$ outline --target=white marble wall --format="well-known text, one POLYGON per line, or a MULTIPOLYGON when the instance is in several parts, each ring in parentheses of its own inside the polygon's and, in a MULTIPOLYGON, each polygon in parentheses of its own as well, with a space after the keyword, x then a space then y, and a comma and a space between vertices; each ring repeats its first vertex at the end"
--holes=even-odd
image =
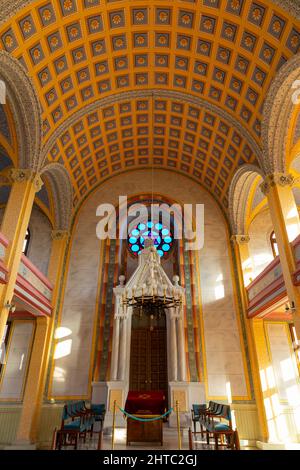
POLYGON ((27 321, 14 321, 11 339, 7 349, 6 360, 6 364, 0 380, 0 400, 3 401, 7 400, 20 401, 22 398, 24 383, 25 378, 31 351, 34 323, 27 321))
POLYGON ((100 242, 96 236, 96 225, 97 221, 95 200, 91 198, 81 211, 72 243, 71 254, 68 271, 60 328, 68 328, 65 332, 66 336, 58 340, 59 345, 56 352, 59 357, 55 360, 51 396, 85 396, 89 394, 89 375, 91 362, 92 340, 97 294, 100 248, 100 242))
MULTIPOLYGON (((224 218, 211 196, 196 183, 181 175, 163 170, 155 170, 154 191, 181 203, 203 203, 205 207, 205 244, 200 256, 200 275, 201 279, 206 346, 207 350, 204 359, 207 363, 209 395, 224 396, 226 383, 229 379, 235 396, 246 395, 246 390, 240 342, 236 317, 236 308, 234 304, 227 241, 224 218)), ((80 211, 73 241, 60 325, 70 330, 69 336, 58 341, 72 340, 71 348, 65 357, 55 360, 55 366, 51 393, 54 397, 63 396, 80 396, 88 394, 89 386, 90 355, 92 346, 92 334, 97 294, 97 285, 99 266, 100 241, 96 237, 96 209, 99 204, 104 203, 118 204, 118 196, 123 195, 131 196, 148 193, 152 191, 150 170, 138 170, 117 176, 102 184, 87 201, 80 211)))
MULTIPOLYGON (((31 237, 28 251, 27 256, 38 269, 47 277, 48 267, 51 251, 52 241, 51 237, 52 227, 50 222, 44 213, 35 205, 32 210, 29 226, 31 237)), ((4 210, 2 207, 0 210, 0 227, 4 214, 4 210)))
POLYGON ((48 267, 51 251, 52 241, 51 237, 52 227, 47 217, 43 214, 41 210, 34 206, 32 212, 29 224, 29 228, 31 235, 29 247, 28 251, 27 256, 32 263, 47 277, 48 267))
POLYGON ((299 398, 300 400, 299 376, 294 354, 292 353, 291 346, 288 336, 289 336, 288 325, 280 323, 267 323, 267 329, 269 340, 272 363, 280 400, 289 400, 289 388, 294 386, 298 387, 299 398))
POLYGON ((271 441, 277 440, 287 442, 300 440, 300 393, 299 372, 297 366, 296 359, 291 346, 290 334, 287 323, 267 323, 266 327, 270 348, 270 356, 272 368, 267 375, 270 397, 266 409, 271 441), (276 388, 274 388, 272 382, 274 376, 274 384, 276 388))
POLYGON ((269 211, 265 210, 257 215, 252 222, 249 228, 249 233, 250 239, 249 244, 249 248, 253 270, 253 279, 259 275, 267 266, 274 258, 273 255, 270 240, 270 235, 273 230, 272 222, 269 211))
POLYGON ((221 216, 213 201, 202 196, 205 206, 205 236, 204 247, 200 252, 200 275, 205 342, 208 388, 209 397, 227 397, 226 382, 230 383, 232 396, 243 397, 247 395, 245 376, 237 318, 237 312, 233 292, 231 268, 228 250, 229 246, 225 226, 221 216))

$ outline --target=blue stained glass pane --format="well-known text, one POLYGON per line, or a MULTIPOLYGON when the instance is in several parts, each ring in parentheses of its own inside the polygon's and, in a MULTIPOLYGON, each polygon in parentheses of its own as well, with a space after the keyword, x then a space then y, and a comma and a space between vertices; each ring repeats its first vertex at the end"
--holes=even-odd
POLYGON ((140 254, 144 247, 146 238, 151 237, 155 246, 160 257, 163 257, 166 253, 170 251, 172 246, 173 241, 173 237, 168 228, 159 222, 155 223, 151 221, 146 221, 148 222, 138 224, 137 227, 133 228, 131 232, 128 236, 128 246, 131 252, 136 255, 140 254))

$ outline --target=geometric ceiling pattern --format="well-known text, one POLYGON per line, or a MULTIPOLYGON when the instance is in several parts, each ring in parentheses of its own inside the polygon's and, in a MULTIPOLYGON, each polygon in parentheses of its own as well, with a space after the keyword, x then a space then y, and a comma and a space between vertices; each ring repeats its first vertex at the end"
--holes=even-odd
POLYGON ((189 104, 167 99, 149 97, 142 99, 136 99, 111 105, 87 115, 78 121, 57 140, 49 155, 50 161, 64 161, 75 184, 75 202, 99 181, 116 172, 138 166, 149 166, 149 155, 153 156, 154 167, 161 166, 187 173, 194 177, 213 192, 227 208, 227 184, 236 168, 236 164, 255 163, 255 157, 250 147, 240 134, 222 119, 210 112, 189 104))
POLYGON ((169 98, 123 100, 85 115, 85 109, 99 99, 134 90, 162 89, 186 93, 219 108, 237 121, 259 146, 262 105, 271 81, 277 70, 300 48, 300 25, 292 16, 272 2, 248 0, 135 1, 73 0, 45 0, 33 2, 0 27, 0 48, 4 49, 20 60, 32 78, 40 99, 43 112, 43 136, 44 144, 58 134, 47 156, 49 161, 62 161, 69 172, 73 183, 75 204, 102 179, 130 167, 147 166, 154 160, 155 165, 174 169, 188 174, 210 190, 225 208, 228 204, 228 187, 233 173, 241 163, 256 161, 255 151, 248 138, 225 118, 206 108, 169 98), (60 135, 60 130, 65 120, 81 110, 81 118, 60 135))

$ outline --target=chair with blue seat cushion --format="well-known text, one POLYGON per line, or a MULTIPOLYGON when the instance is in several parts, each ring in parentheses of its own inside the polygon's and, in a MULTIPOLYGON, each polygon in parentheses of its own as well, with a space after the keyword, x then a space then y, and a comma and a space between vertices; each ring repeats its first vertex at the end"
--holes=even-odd
POLYGON ((232 430, 231 413, 230 406, 224 404, 214 403, 208 408, 210 409, 201 414, 199 419, 202 438, 203 436, 203 430, 205 430, 208 446, 210 437, 213 437, 215 442, 215 448, 217 451, 219 447, 225 447, 233 449, 239 449, 239 443, 237 431, 232 430), (224 440, 226 441, 224 444, 224 440))
POLYGON ((205 412, 208 409, 206 405, 207 404, 194 404, 193 403, 191 412, 192 416, 192 420, 194 425, 194 432, 196 432, 196 423, 199 422, 200 418, 200 417, 204 411, 205 412))
POLYGON ((61 447, 72 446, 77 450, 78 440, 79 436, 83 435, 84 437, 86 430, 84 425, 82 422, 81 417, 76 416, 74 407, 70 404, 64 406, 62 414, 62 418, 61 427, 57 434, 57 446, 59 450, 61 447))
POLYGON ((101 426, 101 431, 103 427, 104 418, 105 420, 106 409, 105 404, 91 404, 91 411, 94 415, 94 418, 96 422, 100 422, 101 426))

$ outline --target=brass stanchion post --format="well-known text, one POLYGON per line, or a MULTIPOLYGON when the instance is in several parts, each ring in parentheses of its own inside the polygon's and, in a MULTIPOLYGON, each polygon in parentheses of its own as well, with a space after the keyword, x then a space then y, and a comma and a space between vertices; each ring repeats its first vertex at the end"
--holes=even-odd
POLYGON ((181 450, 181 439, 180 422, 179 407, 179 403, 180 402, 176 401, 176 408, 177 420, 178 436, 178 449, 181 450))
POLYGON ((115 424, 116 408, 116 400, 114 401, 113 410, 113 415, 112 432, 112 450, 114 450, 115 431, 115 424))

